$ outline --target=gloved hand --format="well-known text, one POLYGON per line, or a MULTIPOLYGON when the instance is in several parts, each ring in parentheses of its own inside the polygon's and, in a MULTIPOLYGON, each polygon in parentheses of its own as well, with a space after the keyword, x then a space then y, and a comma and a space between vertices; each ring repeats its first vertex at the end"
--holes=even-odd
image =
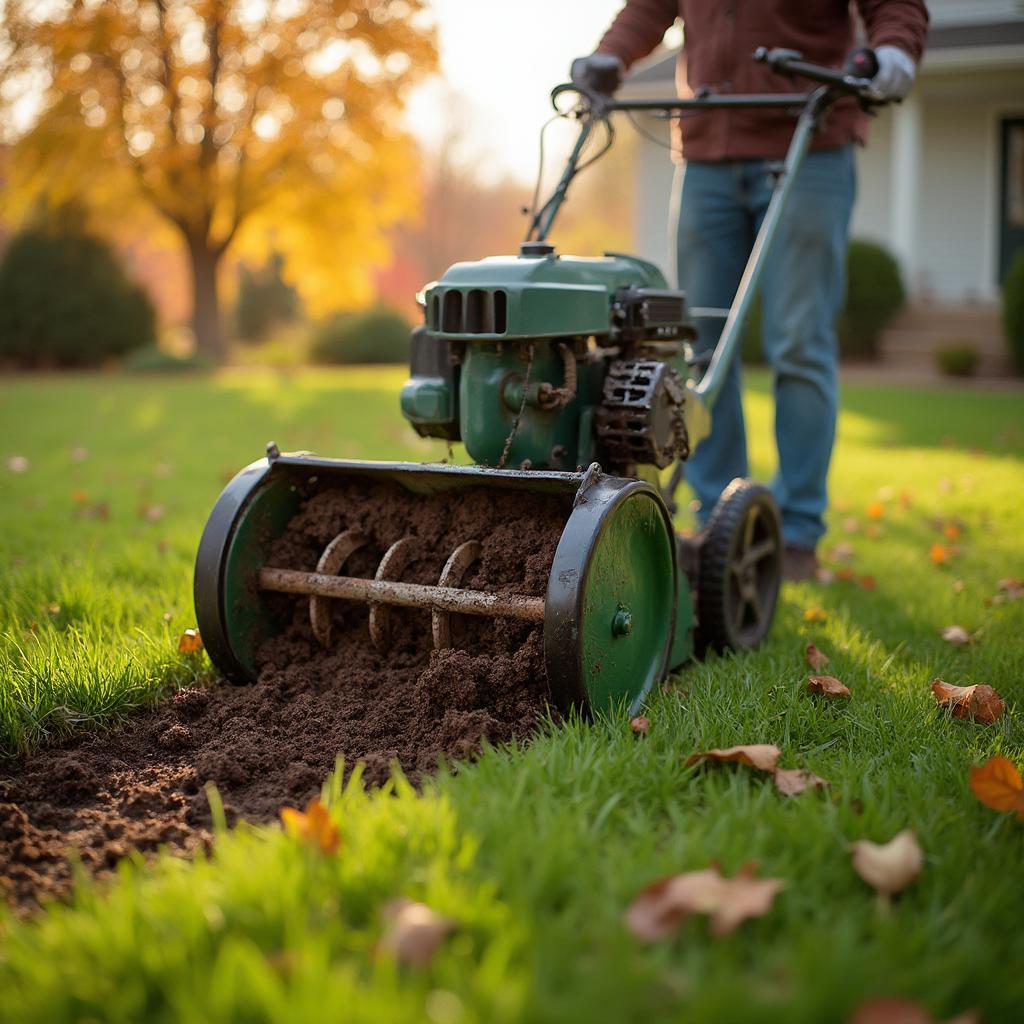
POLYGON ((572 62, 570 76, 573 84, 588 92, 610 96, 619 88, 624 74, 625 68, 623 61, 615 55, 606 53, 594 53, 588 56, 577 58, 572 62))
POLYGON ((878 70, 872 79, 872 97, 881 101, 904 99, 909 93, 915 77, 916 69, 914 61, 906 52, 895 46, 884 45, 875 49, 874 53, 878 64, 878 70))

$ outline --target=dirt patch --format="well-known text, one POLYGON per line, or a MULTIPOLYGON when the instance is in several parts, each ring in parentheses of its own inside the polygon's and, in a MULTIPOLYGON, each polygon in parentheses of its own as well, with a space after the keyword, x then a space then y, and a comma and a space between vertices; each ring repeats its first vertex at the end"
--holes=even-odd
MULTIPOLYGON (((335 601, 332 644, 326 651, 311 636, 307 600, 275 595, 270 600, 287 628, 258 651, 259 679, 253 686, 185 690, 116 731, 90 735, 0 768, 0 885, 8 902, 25 910, 42 898, 63 895, 72 884, 68 857, 74 852, 89 871, 102 876, 133 849, 147 855, 162 845, 186 855, 209 842, 211 819, 204 787, 213 782, 221 794, 229 820, 273 821, 282 805, 301 803, 314 794, 340 754, 348 772, 359 762, 370 785, 383 784, 396 761, 413 781, 445 762, 474 756, 484 741, 498 743, 529 736, 545 711, 547 696, 540 629, 507 620, 453 618, 453 649, 432 651, 430 613, 394 609, 387 651, 370 644, 365 606, 335 601)), ((401 577, 412 582, 436 583, 445 559, 458 544, 473 537, 482 543, 482 557, 469 568, 463 587, 542 596, 566 511, 553 498, 478 490, 416 498, 395 485, 361 484, 310 498, 272 550, 271 565, 312 570, 324 546, 343 529, 358 529, 369 542, 346 563, 345 574, 371 576, 388 546, 411 532, 418 538, 418 552, 401 577)))

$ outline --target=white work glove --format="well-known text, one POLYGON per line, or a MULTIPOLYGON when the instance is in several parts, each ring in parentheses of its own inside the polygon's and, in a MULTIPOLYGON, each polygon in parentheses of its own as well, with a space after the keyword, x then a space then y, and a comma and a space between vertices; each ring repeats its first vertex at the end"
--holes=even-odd
POLYGON ((882 101, 903 100, 909 93, 915 77, 916 67, 911 56, 897 46, 884 45, 875 49, 874 53, 878 64, 878 70, 872 79, 871 93, 873 98, 882 101))

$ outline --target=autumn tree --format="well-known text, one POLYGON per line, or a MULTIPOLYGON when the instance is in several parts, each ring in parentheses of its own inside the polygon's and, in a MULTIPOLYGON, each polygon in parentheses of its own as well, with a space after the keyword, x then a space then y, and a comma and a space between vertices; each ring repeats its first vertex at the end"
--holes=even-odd
POLYGON ((406 91, 435 67, 437 50, 423 0, 7 0, 0 25, 0 125, 12 146, 5 203, 10 214, 23 216, 42 200, 55 204, 82 196, 113 222, 132 218, 141 207, 155 210, 185 244, 191 268, 195 335, 200 350, 219 358, 223 353, 216 271, 230 246, 260 258, 279 250, 286 259, 287 275, 314 310, 362 303, 370 298, 372 266, 388 258, 387 228, 409 212, 418 198, 412 144, 400 125, 406 91))

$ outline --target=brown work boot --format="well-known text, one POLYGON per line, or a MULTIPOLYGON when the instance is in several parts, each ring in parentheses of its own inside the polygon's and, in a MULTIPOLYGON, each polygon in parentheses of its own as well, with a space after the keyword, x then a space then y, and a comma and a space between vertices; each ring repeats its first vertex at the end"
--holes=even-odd
POLYGON ((818 567, 818 561, 814 549, 800 546, 787 544, 784 549, 783 570, 783 579, 792 582, 799 582, 815 580, 818 567))

